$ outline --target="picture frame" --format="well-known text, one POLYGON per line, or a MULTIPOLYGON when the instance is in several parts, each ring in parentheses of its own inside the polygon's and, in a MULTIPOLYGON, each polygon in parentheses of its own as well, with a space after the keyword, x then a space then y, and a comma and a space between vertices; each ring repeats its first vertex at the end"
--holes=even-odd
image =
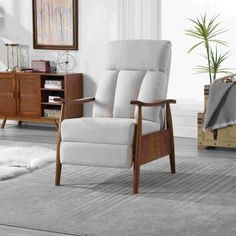
POLYGON ((61 50, 78 50, 78 0, 32 0, 33 20, 33 48, 36 49, 61 50))

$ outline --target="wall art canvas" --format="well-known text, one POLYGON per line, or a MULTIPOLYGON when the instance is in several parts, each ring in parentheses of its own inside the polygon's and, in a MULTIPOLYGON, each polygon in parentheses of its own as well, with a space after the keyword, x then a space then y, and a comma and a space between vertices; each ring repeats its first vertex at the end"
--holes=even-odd
POLYGON ((74 50, 78 49, 78 0, 33 0, 33 20, 34 42, 34 49, 53 49, 74 50))

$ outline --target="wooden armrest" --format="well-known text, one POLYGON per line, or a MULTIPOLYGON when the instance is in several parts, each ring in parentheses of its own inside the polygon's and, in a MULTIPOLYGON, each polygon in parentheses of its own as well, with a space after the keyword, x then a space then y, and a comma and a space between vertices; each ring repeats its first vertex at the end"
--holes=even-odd
POLYGON ((172 99, 166 99, 164 100, 158 100, 150 102, 144 102, 137 100, 133 100, 129 103, 132 105, 135 105, 147 107, 160 106, 165 104, 176 103, 176 100, 172 99))
POLYGON ((61 98, 54 98, 54 101, 57 102, 65 104, 82 104, 87 103, 93 101, 95 101, 95 97, 88 97, 79 99, 72 100, 68 100, 61 98))

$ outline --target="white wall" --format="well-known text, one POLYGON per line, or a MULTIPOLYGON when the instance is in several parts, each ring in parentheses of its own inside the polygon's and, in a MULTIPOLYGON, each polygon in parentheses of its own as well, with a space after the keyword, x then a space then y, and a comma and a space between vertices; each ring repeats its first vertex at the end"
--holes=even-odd
POLYGON ((208 75, 204 74, 193 74, 192 67, 206 62, 197 54, 203 51, 194 51, 190 54, 187 54, 187 50, 194 44, 195 40, 190 38, 184 34, 184 29, 189 29, 192 25, 188 20, 188 18, 195 18, 206 13, 211 17, 220 14, 219 21, 222 21, 222 26, 226 27, 229 31, 224 34, 224 40, 228 41, 233 54, 227 66, 236 68, 236 55, 236 26, 235 28, 236 16, 235 12, 236 6, 236 0, 230 0, 162 0, 162 38, 171 40, 173 44, 172 64, 168 97, 177 99, 178 104, 173 106, 173 110, 175 130, 175 134, 179 136, 197 137, 197 112, 203 110, 203 85, 209 83, 208 75))
MULTIPOLYGON (((117 0, 79 0, 79 50, 77 55, 79 66, 77 70, 85 74, 85 88, 84 90, 85 96, 90 95, 94 95, 97 83, 103 71, 105 62, 105 46, 108 41, 117 39, 117 6, 118 8, 117 0)), ((0 0, 0 13, 4 13, 4 18, 0 18, 0 36, 21 44, 28 48, 29 58, 29 62, 33 59, 43 59, 56 60, 57 55, 57 51, 39 50, 35 50, 31 47, 33 42, 32 35, 32 0, 0 0)), ((6 66, 6 50, 3 42, 0 42, 0 70, 5 70, 6 66)), ((91 114, 91 109, 87 106, 85 109, 85 115, 91 114)))

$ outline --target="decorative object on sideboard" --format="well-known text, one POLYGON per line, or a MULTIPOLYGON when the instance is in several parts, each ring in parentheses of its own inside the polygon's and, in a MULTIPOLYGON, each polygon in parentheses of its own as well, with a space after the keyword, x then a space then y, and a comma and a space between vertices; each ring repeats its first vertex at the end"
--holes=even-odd
POLYGON ((57 65, 55 61, 50 61, 50 72, 52 73, 56 73, 57 71, 57 65))
POLYGON ((20 45, 16 43, 6 43, 5 45, 7 48, 7 67, 6 71, 13 72, 17 72, 21 71, 20 66, 20 45))
POLYGON ((32 71, 34 72, 38 72, 49 73, 50 71, 50 61, 46 60, 32 60, 32 71))
POLYGON ((65 72, 67 73, 73 71, 73 70, 76 66, 76 60, 74 56, 68 51, 63 51, 65 52, 58 52, 57 61, 58 62, 56 62, 58 69, 56 70, 65 72))
POLYGON ((78 50, 78 0, 65 0, 61 1, 57 0, 44 0, 42 5, 42 0, 33 0, 33 43, 34 49, 67 50, 78 50))
POLYGON ((20 47, 20 61, 21 71, 26 69, 30 67, 30 61, 31 63, 30 56, 30 46, 26 44, 21 44, 20 47))

